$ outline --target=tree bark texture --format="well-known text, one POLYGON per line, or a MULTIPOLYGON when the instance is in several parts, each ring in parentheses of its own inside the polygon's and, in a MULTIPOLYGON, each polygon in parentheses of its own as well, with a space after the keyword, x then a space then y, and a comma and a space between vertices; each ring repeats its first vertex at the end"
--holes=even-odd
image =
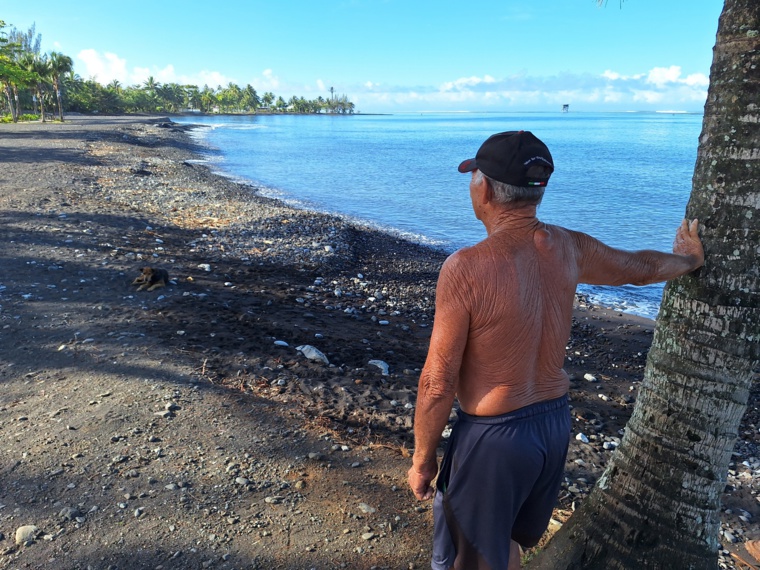
POLYGON ((730 459, 760 356, 760 295, 758 291, 760 246, 760 8, 759 0, 726 0, 719 24, 703 124, 687 217, 698 217, 707 261, 702 269, 667 284, 637 403, 621 444, 588 498, 529 567, 539 569, 716 569, 720 527, 720 498, 725 486, 730 459))

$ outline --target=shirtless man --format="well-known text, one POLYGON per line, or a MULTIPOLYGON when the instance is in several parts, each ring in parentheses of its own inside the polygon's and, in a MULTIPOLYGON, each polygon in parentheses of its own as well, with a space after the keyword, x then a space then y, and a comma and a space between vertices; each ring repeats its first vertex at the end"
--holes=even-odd
POLYGON ((577 284, 640 285, 669 280, 697 269, 705 260, 696 222, 683 221, 677 231, 672 254, 650 251, 629 252, 611 248, 588 235, 538 221, 535 213, 554 166, 548 148, 529 131, 493 134, 479 149, 475 158, 462 162, 459 172, 471 172, 470 193, 474 214, 486 227, 487 239, 451 254, 442 267, 437 286, 435 320, 427 359, 420 377, 415 418, 415 449, 408 477, 411 490, 420 501, 434 496, 431 484, 438 474, 434 504, 433 570, 512 570, 520 568, 519 546, 534 547, 546 529, 562 480, 570 433, 570 420, 567 399, 569 380, 563 366, 577 284), (435 452, 456 396, 461 407, 439 472, 435 452))

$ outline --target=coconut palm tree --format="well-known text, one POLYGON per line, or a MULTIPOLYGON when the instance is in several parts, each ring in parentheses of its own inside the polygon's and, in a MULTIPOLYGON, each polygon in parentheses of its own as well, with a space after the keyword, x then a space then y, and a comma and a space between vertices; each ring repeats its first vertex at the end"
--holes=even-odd
POLYGON ((257 109, 260 105, 261 101, 254 87, 248 84, 243 91, 241 98, 241 103, 242 107, 249 111, 253 111, 255 113, 257 109))
POLYGON ((154 76, 149 76, 143 83, 144 89, 150 93, 154 93, 160 86, 160 83, 155 81, 154 76))
POLYGON ((642 389, 621 443, 592 492, 529 568, 546 569, 716 569, 720 526, 720 497, 725 487, 729 463, 752 383, 760 362, 760 276, 757 259, 760 236, 760 212, 758 197, 760 130, 750 117, 755 116, 760 78, 760 35, 747 31, 760 29, 760 4, 755 0, 726 0, 719 24, 687 218, 699 217, 706 261, 703 269, 667 284, 645 370, 642 389))
POLYGON ((53 85, 55 91, 60 121, 64 121, 62 102, 60 77, 65 74, 73 70, 73 61, 69 56, 56 52, 51 52, 49 59, 50 78, 52 79, 53 85))
POLYGON ((218 104, 218 99, 214 90, 207 85, 203 85, 205 86, 201 92, 201 110, 206 113, 213 111, 218 104))
POLYGON ((29 82, 31 78, 14 60, 20 45, 10 42, 3 30, 7 25, 0 19, 0 85, 6 97, 11 118, 14 123, 18 121, 18 106, 13 102, 18 100, 16 96, 14 99, 14 91, 19 83, 23 84, 29 82))
POLYGON ((40 119, 41 122, 46 122, 44 102, 47 82, 51 76, 51 70, 49 62, 45 56, 39 57, 31 53, 24 53, 19 60, 19 65, 31 75, 33 90, 36 94, 39 105, 40 119))

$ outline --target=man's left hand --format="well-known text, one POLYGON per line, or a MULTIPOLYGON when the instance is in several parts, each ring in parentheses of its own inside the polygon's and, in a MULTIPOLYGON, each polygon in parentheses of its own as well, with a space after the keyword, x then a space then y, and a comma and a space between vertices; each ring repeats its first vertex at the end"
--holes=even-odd
POLYGON ((408 481, 411 489, 415 496, 419 500, 427 500, 432 498, 434 494, 434 490, 431 484, 438 472, 438 466, 435 459, 430 462, 425 463, 418 466, 413 464, 408 473, 408 481))

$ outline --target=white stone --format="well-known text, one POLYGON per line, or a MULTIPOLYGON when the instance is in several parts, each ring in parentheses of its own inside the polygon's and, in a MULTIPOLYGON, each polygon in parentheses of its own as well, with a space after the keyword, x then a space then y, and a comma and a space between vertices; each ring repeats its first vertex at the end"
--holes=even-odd
POLYGON ((367 363, 370 365, 375 366, 381 370, 382 371, 382 375, 387 376, 389 373, 389 365, 385 362, 381 360, 371 360, 367 363))
POLYGON ((329 361, 327 357, 321 351, 314 347, 310 345, 302 345, 295 348, 299 351, 308 359, 313 360, 319 360, 329 365, 329 361))
POLYGON ((585 434, 581 433, 578 433, 575 438, 577 440, 582 442, 583 443, 589 443, 589 439, 588 438, 585 434))
POLYGON ((31 525, 27 525, 17 528, 15 534, 15 543, 18 545, 22 545, 30 541, 34 540, 39 530, 37 526, 31 525))

